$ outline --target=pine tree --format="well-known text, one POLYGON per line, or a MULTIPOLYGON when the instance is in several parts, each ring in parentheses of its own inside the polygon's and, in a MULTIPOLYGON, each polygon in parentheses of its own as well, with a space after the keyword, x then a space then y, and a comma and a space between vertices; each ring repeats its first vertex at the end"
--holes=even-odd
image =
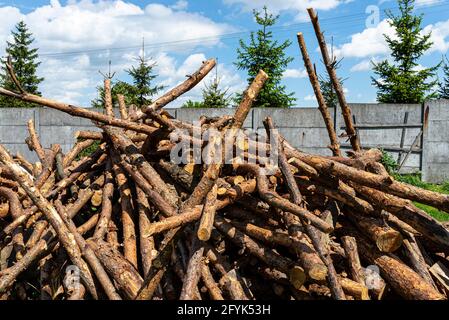
MULTIPOLYGON (((248 83, 252 82, 261 68, 269 75, 269 78, 260 92, 254 105, 256 107, 288 107, 292 106, 296 99, 293 97, 293 93, 285 93, 286 87, 280 84, 287 65, 294 59, 285 55, 285 49, 291 45, 291 41, 285 41, 281 44, 272 39, 273 35, 269 28, 274 25, 279 17, 268 13, 265 6, 262 13, 255 10, 253 11, 257 24, 262 27, 255 33, 251 31, 249 44, 245 44, 243 40, 240 40, 240 47, 237 51, 238 55, 238 60, 235 64, 239 70, 246 70, 248 73, 248 83)), ((240 100, 242 95, 238 95, 236 101, 240 100)))
POLYGON ((205 86, 205 89, 203 89, 203 104, 205 108, 225 108, 229 107, 230 103, 230 95, 227 94, 228 90, 223 90, 219 88, 220 80, 217 75, 210 84, 205 86))
MULTIPOLYGON (((6 55, 11 57, 11 61, 17 78, 26 92, 40 96, 40 92, 38 86, 45 79, 37 76, 37 69, 40 64, 38 60, 38 48, 31 48, 34 39, 26 24, 22 21, 15 26, 15 30, 12 31, 13 41, 11 42, 7 41, 6 55)), ((9 75, 4 65, 6 61, 2 61, 2 67, 0 77, 0 85, 8 90, 17 91, 16 87, 9 75)), ((0 107, 35 107, 35 105, 15 99, 9 99, 2 97, 0 100, 0 107)))
POLYGON ((439 98, 445 99, 449 99, 449 61, 446 57, 445 61, 446 60, 444 64, 443 65, 443 69, 444 77, 443 82, 439 82, 439 87, 438 92, 439 98))
POLYGON ((432 43, 430 39, 431 34, 422 34, 422 28, 421 26, 423 15, 413 15, 414 4, 415 0, 398 0, 400 14, 396 16, 390 11, 385 12, 389 19, 389 23, 395 30, 398 39, 385 35, 384 36, 388 45, 391 50, 391 55, 394 60, 393 65, 386 60, 379 63, 373 63, 373 69, 378 78, 372 77, 372 84, 378 88, 377 98, 379 102, 392 103, 419 103, 428 98, 435 97, 433 90, 438 80, 433 80, 439 65, 429 68, 425 68, 418 70, 419 66, 418 62, 420 57, 431 47, 432 43))

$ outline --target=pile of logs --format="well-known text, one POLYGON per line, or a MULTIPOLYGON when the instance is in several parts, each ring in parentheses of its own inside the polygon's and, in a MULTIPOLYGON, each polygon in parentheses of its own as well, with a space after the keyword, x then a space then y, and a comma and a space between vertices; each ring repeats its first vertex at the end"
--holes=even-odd
POLYGON ((17 93, 0 87, 0 94, 55 109, 94 121, 101 131, 82 131, 76 133, 79 142, 65 155, 57 143, 47 149, 42 146, 32 120, 28 122, 29 138, 25 141, 38 157, 39 162, 31 163, 18 154, 13 156, 0 144, 0 299, 101 299, 176 300, 338 299, 342 300, 413 299, 446 300, 449 293, 449 230, 413 203, 418 202, 449 212, 449 196, 397 182, 380 163, 382 155, 379 150, 361 150, 342 91, 331 62, 314 11, 310 10, 325 62, 339 98, 353 151, 343 156, 301 34, 297 38, 329 134, 333 156, 310 155, 294 148, 277 131, 271 118, 266 118, 264 123, 269 141, 261 142, 249 136, 237 141, 251 107, 268 76, 261 70, 246 91, 233 116, 217 118, 201 117, 195 125, 174 119, 162 108, 197 85, 215 65, 215 60, 205 61, 199 70, 182 83, 142 109, 128 108, 119 95, 120 118, 113 113, 110 80, 105 80, 105 112, 101 113, 28 94, 16 79, 11 64, 7 63, 9 74, 16 84, 17 93), (174 163, 173 158, 180 139, 188 142, 187 163, 174 163), (193 162, 193 146, 199 146, 201 154, 219 161, 193 162), (205 132, 212 128, 218 133, 206 141, 194 138, 193 131, 205 132), (224 145, 231 145, 232 161, 224 161, 224 145), (91 154, 80 156, 83 151, 95 144, 99 146, 91 154), (260 149, 276 160, 274 164, 261 155, 260 149))

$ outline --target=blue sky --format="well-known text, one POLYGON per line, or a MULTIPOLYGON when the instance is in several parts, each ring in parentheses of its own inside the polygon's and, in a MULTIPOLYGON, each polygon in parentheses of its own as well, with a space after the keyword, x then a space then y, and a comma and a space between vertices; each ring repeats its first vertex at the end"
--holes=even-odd
MULTIPOLYGON (((371 83, 370 60, 378 61, 389 57, 389 52, 381 34, 393 32, 385 20, 384 9, 396 10, 396 0, 270 0, 217 0, 101 1, 88 0, 50 1, 14 1, 0 0, 0 54, 4 55, 4 48, 14 24, 23 19, 34 33, 42 62, 39 73, 46 78, 41 88, 44 95, 67 102, 88 106, 96 94, 95 87, 102 82, 102 77, 98 70, 107 71, 108 60, 112 60, 112 70, 117 73, 114 79, 129 80, 124 70, 135 63, 135 57, 139 55, 141 42, 145 38, 145 55, 154 59, 160 82, 170 87, 182 81, 186 75, 196 70, 205 58, 218 58, 218 71, 223 86, 234 92, 243 90, 246 85, 246 73, 236 70, 234 64, 239 38, 247 41, 250 31, 258 29, 250 11, 266 4, 270 11, 280 15, 278 23, 272 31, 279 42, 289 39, 293 43, 285 52, 295 60, 289 65, 283 80, 289 92, 295 92, 298 106, 316 106, 313 92, 306 75, 296 40, 296 32, 303 32, 312 59, 317 65, 319 74, 324 72, 314 33, 305 9, 312 5, 317 9, 328 44, 332 38, 336 54, 342 61, 339 76, 347 79, 344 84, 348 100, 352 102, 375 102, 376 92, 371 83)), ((417 0, 416 13, 424 13, 423 25, 426 31, 432 31, 434 46, 420 61, 421 66, 431 66, 438 63, 449 47, 449 0, 417 0)), ((187 99, 198 99, 201 94, 201 86, 188 94, 174 106, 187 99)))

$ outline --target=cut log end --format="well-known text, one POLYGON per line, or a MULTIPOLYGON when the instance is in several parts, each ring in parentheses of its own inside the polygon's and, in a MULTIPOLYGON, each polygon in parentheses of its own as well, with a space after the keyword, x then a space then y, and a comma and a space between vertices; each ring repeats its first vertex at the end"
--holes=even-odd
POLYGON ((294 267, 290 269, 289 274, 289 278, 291 283, 295 288, 299 290, 302 287, 306 280, 306 275, 303 269, 304 268, 302 268, 298 266, 294 266, 294 267))
POLYGON ((211 233, 205 228, 200 228, 199 230, 198 228, 197 236, 199 240, 204 241, 208 241, 210 239, 211 235, 211 233))
POLYGON ((401 233, 395 230, 389 230, 385 232, 378 236, 376 243, 377 246, 381 252, 390 253, 395 251, 401 247, 403 240, 401 233))

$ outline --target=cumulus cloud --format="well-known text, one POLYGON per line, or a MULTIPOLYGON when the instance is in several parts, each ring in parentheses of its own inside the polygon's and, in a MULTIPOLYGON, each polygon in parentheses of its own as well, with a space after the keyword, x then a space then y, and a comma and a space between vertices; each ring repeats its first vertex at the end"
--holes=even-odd
POLYGON ((317 101, 316 96, 314 95, 306 95, 304 98, 305 101, 317 101))
POLYGON ((307 20, 308 15, 307 14, 306 9, 312 7, 318 10, 328 10, 333 9, 340 5, 340 4, 352 2, 352 0, 300 0, 302 1, 294 0, 273 0, 269 1, 263 0, 223 0, 225 4, 237 4, 241 5, 244 11, 251 11, 255 8, 262 8, 265 4, 271 12, 278 13, 285 11, 289 11, 296 15, 294 20, 303 21, 307 20))
POLYGON ((304 69, 286 69, 283 75, 284 78, 306 78, 308 75, 306 70, 304 69))
MULTIPOLYGON (((350 41, 338 47, 334 51, 337 57, 356 58, 363 58, 388 55, 389 49, 384 37, 384 33, 394 39, 396 35, 394 30, 389 24, 387 20, 383 20, 375 27, 365 29, 361 32, 354 34, 350 37, 350 41)), ((425 52, 428 54, 435 52, 446 53, 449 48, 449 20, 425 26, 422 32, 424 34, 431 32, 431 40, 433 44, 429 51, 425 52)), ((368 65, 369 59, 361 62, 353 67, 355 71, 364 71, 368 65)))
MULTIPOLYGON (((46 78, 41 91, 46 95, 72 103, 89 104, 90 100, 95 97, 95 85, 100 84, 102 79, 97 70, 107 71, 108 61, 112 59, 113 71, 118 71, 116 78, 123 76, 123 70, 130 67, 139 53, 139 45, 144 37, 147 48, 147 56, 159 57, 164 56, 166 60, 171 59, 170 64, 177 65, 176 59, 182 59, 195 49, 201 47, 212 47, 220 44, 219 35, 237 30, 228 24, 218 23, 201 14, 187 11, 188 1, 180 0, 171 6, 155 3, 150 3, 144 7, 122 0, 107 1, 79 0, 70 0, 65 3, 55 0, 51 0, 49 4, 37 7, 23 14, 18 7, 9 6, 0 8, 0 56, 4 52, 6 40, 10 39, 10 32, 18 21, 23 20, 27 23, 35 38, 34 46, 38 47, 42 63, 38 73, 46 78), (190 41, 199 38, 203 41, 190 41), (114 48, 109 51, 104 48, 114 48)), ((188 70, 190 66, 199 67, 200 62, 189 56, 182 64, 184 69, 175 71, 181 73, 188 70)), ((162 73, 160 77, 167 84, 175 82, 174 73, 162 73)))
POLYGON ((416 0, 416 5, 417 7, 432 6, 440 3, 444 1, 442 0, 416 0))
POLYGON ((340 46, 334 50, 336 57, 359 58, 369 57, 377 55, 385 55, 389 50, 384 38, 384 33, 394 38, 395 34, 394 29, 390 26, 387 20, 383 20, 375 27, 367 28, 362 31, 351 36, 351 41, 340 46))
MULTIPOLYGON (((207 59, 204 53, 196 53, 189 56, 181 63, 177 63, 174 58, 165 53, 161 53, 156 58, 157 62, 156 70, 157 72, 163 80, 161 84, 172 87, 184 81, 186 77, 198 69, 202 62, 207 59)), ((220 85, 223 90, 227 90, 228 94, 233 94, 237 92, 241 92, 245 89, 246 83, 232 67, 228 67, 223 64, 218 64, 218 76, 220 80, 220 85)), ((197 100, 201 98, 202 94, 202 89, 207 85, 211 83, 215 76, 215 71, 211 71, 200 84, 176 101, 172 106, 179 106, 188 99, 197 100)))
POLYGON ((449 20, 443 21, 433 24, 426 26, 423 30, 424 33, 432 32, 431 39, 433 44, 429 52, 437 52, 446 53, 449 48, 449 20))
POLYGON ((173 8, 175 10, 183 10, 187 9, 188 5, 188 1, 182 0, 177 1, 173 6, 170 7, 173 8))

